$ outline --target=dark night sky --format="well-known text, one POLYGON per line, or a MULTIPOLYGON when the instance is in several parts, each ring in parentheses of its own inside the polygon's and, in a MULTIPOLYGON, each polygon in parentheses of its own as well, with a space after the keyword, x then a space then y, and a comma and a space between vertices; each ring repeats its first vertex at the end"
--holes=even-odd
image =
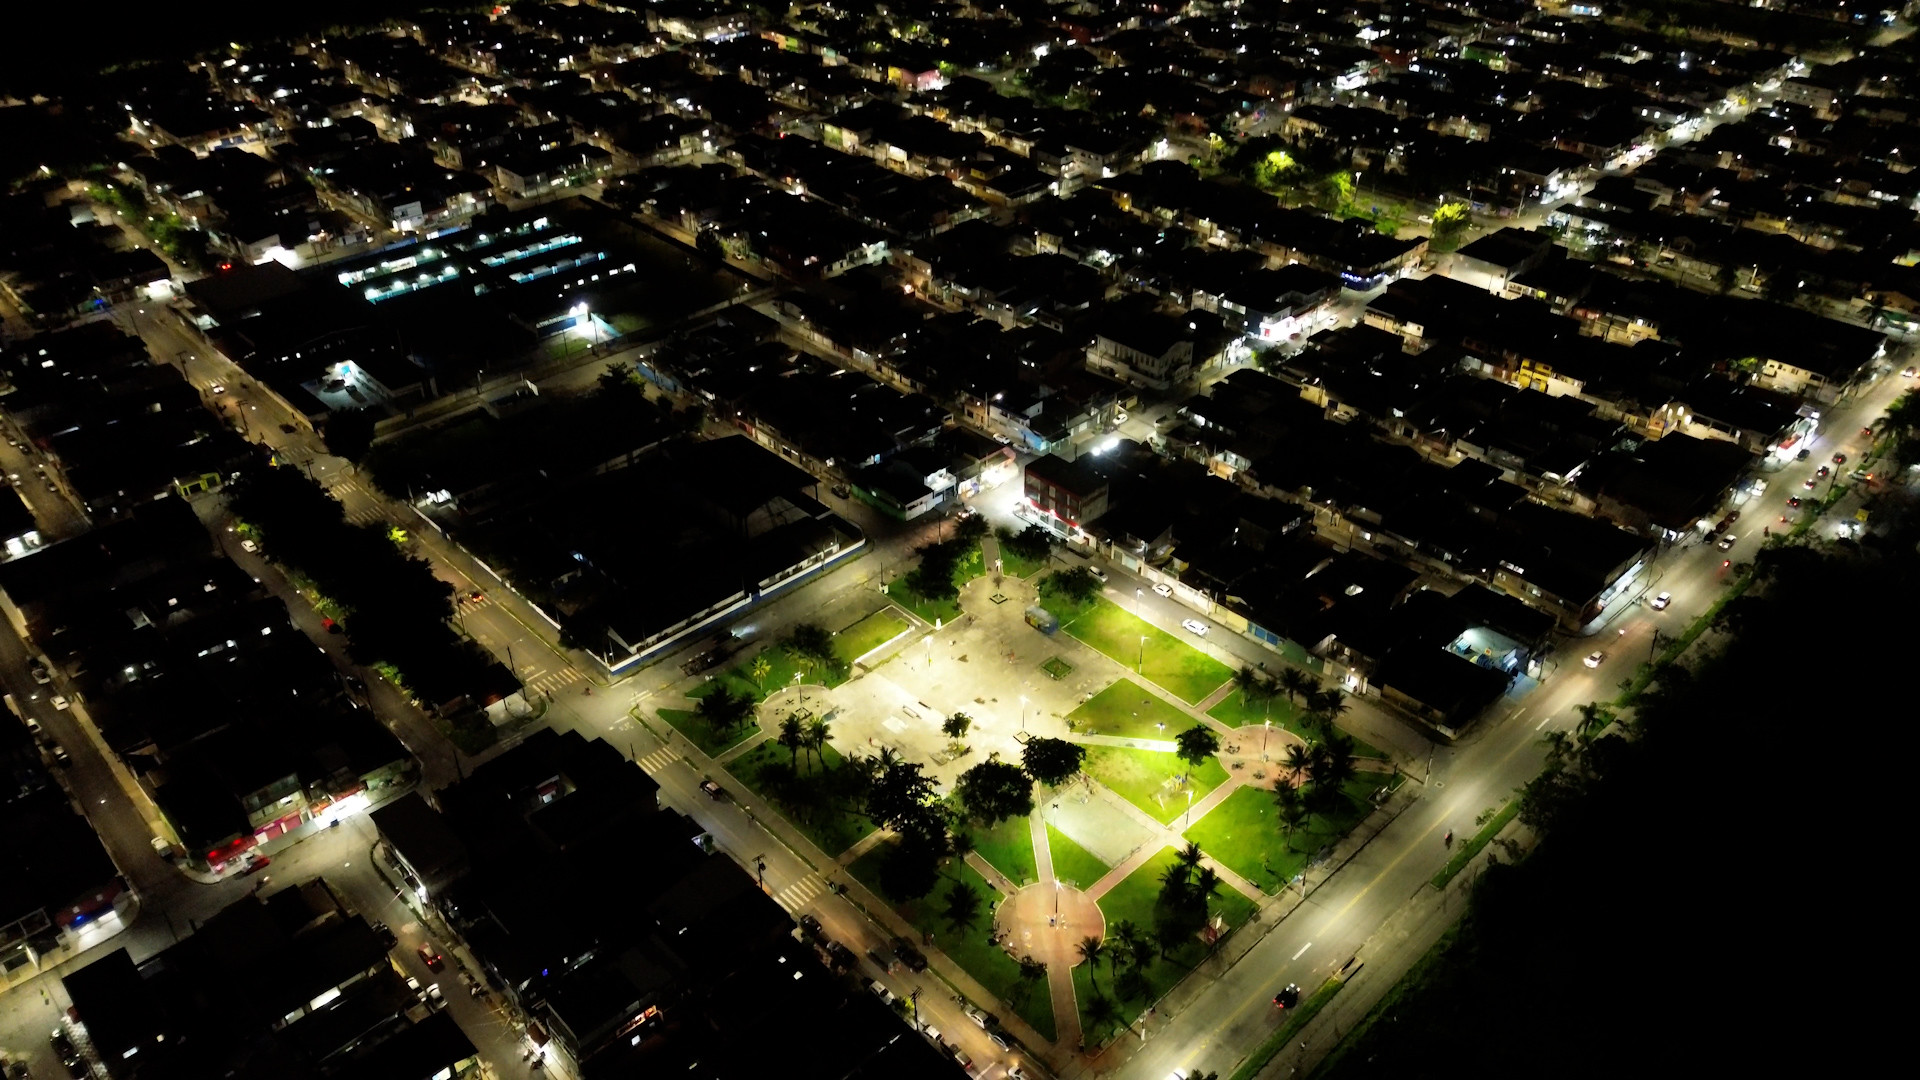
POLYGON ((64 9, 52 4, 12 11, 0 33, 0 87, 18 93, 59 86, 109 64, 136 59, 186 57, 202 48, 355 22, 369 22, 430 7, 446 9, 481 6, 440 0, 327 0, 323 3, 274 3, 227 0, 191 0, 175 5, 157 5, 147 0, 96 0, 64 9))

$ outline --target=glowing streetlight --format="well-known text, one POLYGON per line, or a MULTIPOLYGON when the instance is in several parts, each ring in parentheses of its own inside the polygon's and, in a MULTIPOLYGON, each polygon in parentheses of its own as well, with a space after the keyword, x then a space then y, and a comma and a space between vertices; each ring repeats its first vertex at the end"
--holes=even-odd
POLYGON ((1021 731, 1025 732, 1025 725, 1027 718, 1027 712, 1028 698, 1023 695, 1020 698, 1022 710, 1021 725, 1021 731))

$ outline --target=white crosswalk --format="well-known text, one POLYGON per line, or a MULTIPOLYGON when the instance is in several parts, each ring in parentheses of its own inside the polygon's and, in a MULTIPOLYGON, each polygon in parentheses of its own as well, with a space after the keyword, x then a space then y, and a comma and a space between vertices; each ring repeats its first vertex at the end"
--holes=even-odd
POLYGON ((382 510, 374 505, 350 510, 346 514, 346 520, 353 525, 384 524, 387 520, 382 510))
POLYGON ((797 914, 804 905, 823 891, 823 881, 816 875, 810 874, 774 894, 775 901, 791 914, 797 914))
POLYGON ((660 748, 635 760, 649 776, 655 775, 679 759, 679 755, 668 748, 660 748))
POLYGON ((551 696, 571 686, 584 680, 584 676, 577 669, 569 667, 558 671, 546 673, 536 673, 529 678, 525 685, 536 693, 551 696))

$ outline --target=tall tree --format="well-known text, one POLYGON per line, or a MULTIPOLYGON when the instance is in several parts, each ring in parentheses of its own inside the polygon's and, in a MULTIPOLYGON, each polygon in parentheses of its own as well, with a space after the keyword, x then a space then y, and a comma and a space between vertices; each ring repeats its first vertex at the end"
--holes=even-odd
POLYGON ((1196 768, 1216 756, 1220 746, 1220 737, 1205 723, 1198 723, 1176 735, 1176 755, 1191 767, 1196 768))
POLYGON ((1047 965, 1043 962, 1035 960, 1029 955, 1024 955, 1018 959, 1017 988, 1022 995, 1023 1001, 1032 994, 1034 988, 1045 979, 1047 972, 1047 965))
POLYGON ((1086 936, 1078 943, 1076 949, 1081 960, 1087 963, 1091 980, 1097 992, 1097 973, 1098 961, 1107 955, 1107 948, 1102 938, 1095 936, 1086 936))
POLYGON ((1051 572, 1040 580, 1040 592, 1045 596, 1055 596, 1076 605, 1087 604, 1100 594, 1102 584, 1087 567, 1076 567, 1071 569, 1051 572))
POLYGON ((956 782, 955 793, 969 817, 990 826, 1008 818, 1029 815, 1033 808, 1032 779, 1023 769, 1010 763, 989 759, 961 773, 956 782))
POLYGON ((1291 703, 1297 704, 1319 689, 1315 678, 1301 669, 1290 666, 1282 670, 1279 676, 1279 686, 1291 703))
POLYGON ((952 929, 963 932, 978 923, 982 910, 982 898, 966 881, 954 880, 945 893, 943 915, 952 929))
POLYGON ((1103 1035, 1119 1022, 1121 1013, 1115 1001, 1107 995, 1096 993, 1087 1006, 1087 1014, 1092 1027, 1103 1035))
POLYGON ((942 724, 942 731, 952 740, 957 743, 965 737, 972 724, 972 718, 963 712, 956 712, 944 720, 942 724))
POLYGON ((696 714, 720 736, 749 721, 754 712, 755 704, 752 699, 744 695, 734 693, 724 682, 714 684, 713 691, 701 698, 696 707, 696 714))
POLYGON ((788 715, 780 723, 777 740, 780 745, 789 749, 793 764, 797 769, 797 755, 802 748, 809 744, 802 722, 792 715, 788 715))
POLYGON ((1034 780, 1050 787, 1056 787, 1078 775, 1087 752, 1083 746, 1059 738, 1031 738, 1022 748, 1022 765, 1034 780))
POLYGON ((1292 839, 1299 828, 1308 821, 1309 815, 1298 789, 1283 781, 1275 790, 1275 798, 1277 822, 1287 843, 1287 851, 1293 851, 1292 839))
POLYGON ((1303 782, 1310 772, 1312 761, 1312 754, 1305 745, 1295 743, 1289 747, 1283 759, 1282 766, 1296 784, 1303 782))
POLYGON ((1261 681, 1261 677, 1250 664, 1244 664, 1234 674, 1233 679, 1234 687, 1240 694, 1243 707, 1250 704, 1250 697, 1261 681))
POLYGON ((838 658, 833 647, 833 635, 818 625, 810 622, 795 624, 789 631, 785 640, 786 649, 795 656, 808 659, 823 667, 838 670, 838 658))
POLYGON ((824 750, 831 737, 831 727, 830 722, 821 717, 813 717, 807 721, 805 737, 807 747, 816 760, 817 764, 824 767, 824 750))

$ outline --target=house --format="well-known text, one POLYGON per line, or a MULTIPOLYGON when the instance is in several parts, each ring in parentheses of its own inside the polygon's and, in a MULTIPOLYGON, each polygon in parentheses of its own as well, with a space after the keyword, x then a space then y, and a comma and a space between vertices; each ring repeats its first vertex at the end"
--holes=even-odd
POLYGON ((1084 464, 1049 454, 1028 463, 1024 470, 1023 495, 1026 506, 1039 515, 1060 522, 1068 530, 1079 530, 1102 516, 1108 508, 1109 485, 1105 478, 1084 464))
POLYGON ((1096 322, 1097 329, 1088 350, 1089 367, 1132 383, 1162 390, 1191 376, 1195 366, 1194 343, 1196 328, 1192 320, 1133 307, 1110 307, 1108 316, 1096 322))

